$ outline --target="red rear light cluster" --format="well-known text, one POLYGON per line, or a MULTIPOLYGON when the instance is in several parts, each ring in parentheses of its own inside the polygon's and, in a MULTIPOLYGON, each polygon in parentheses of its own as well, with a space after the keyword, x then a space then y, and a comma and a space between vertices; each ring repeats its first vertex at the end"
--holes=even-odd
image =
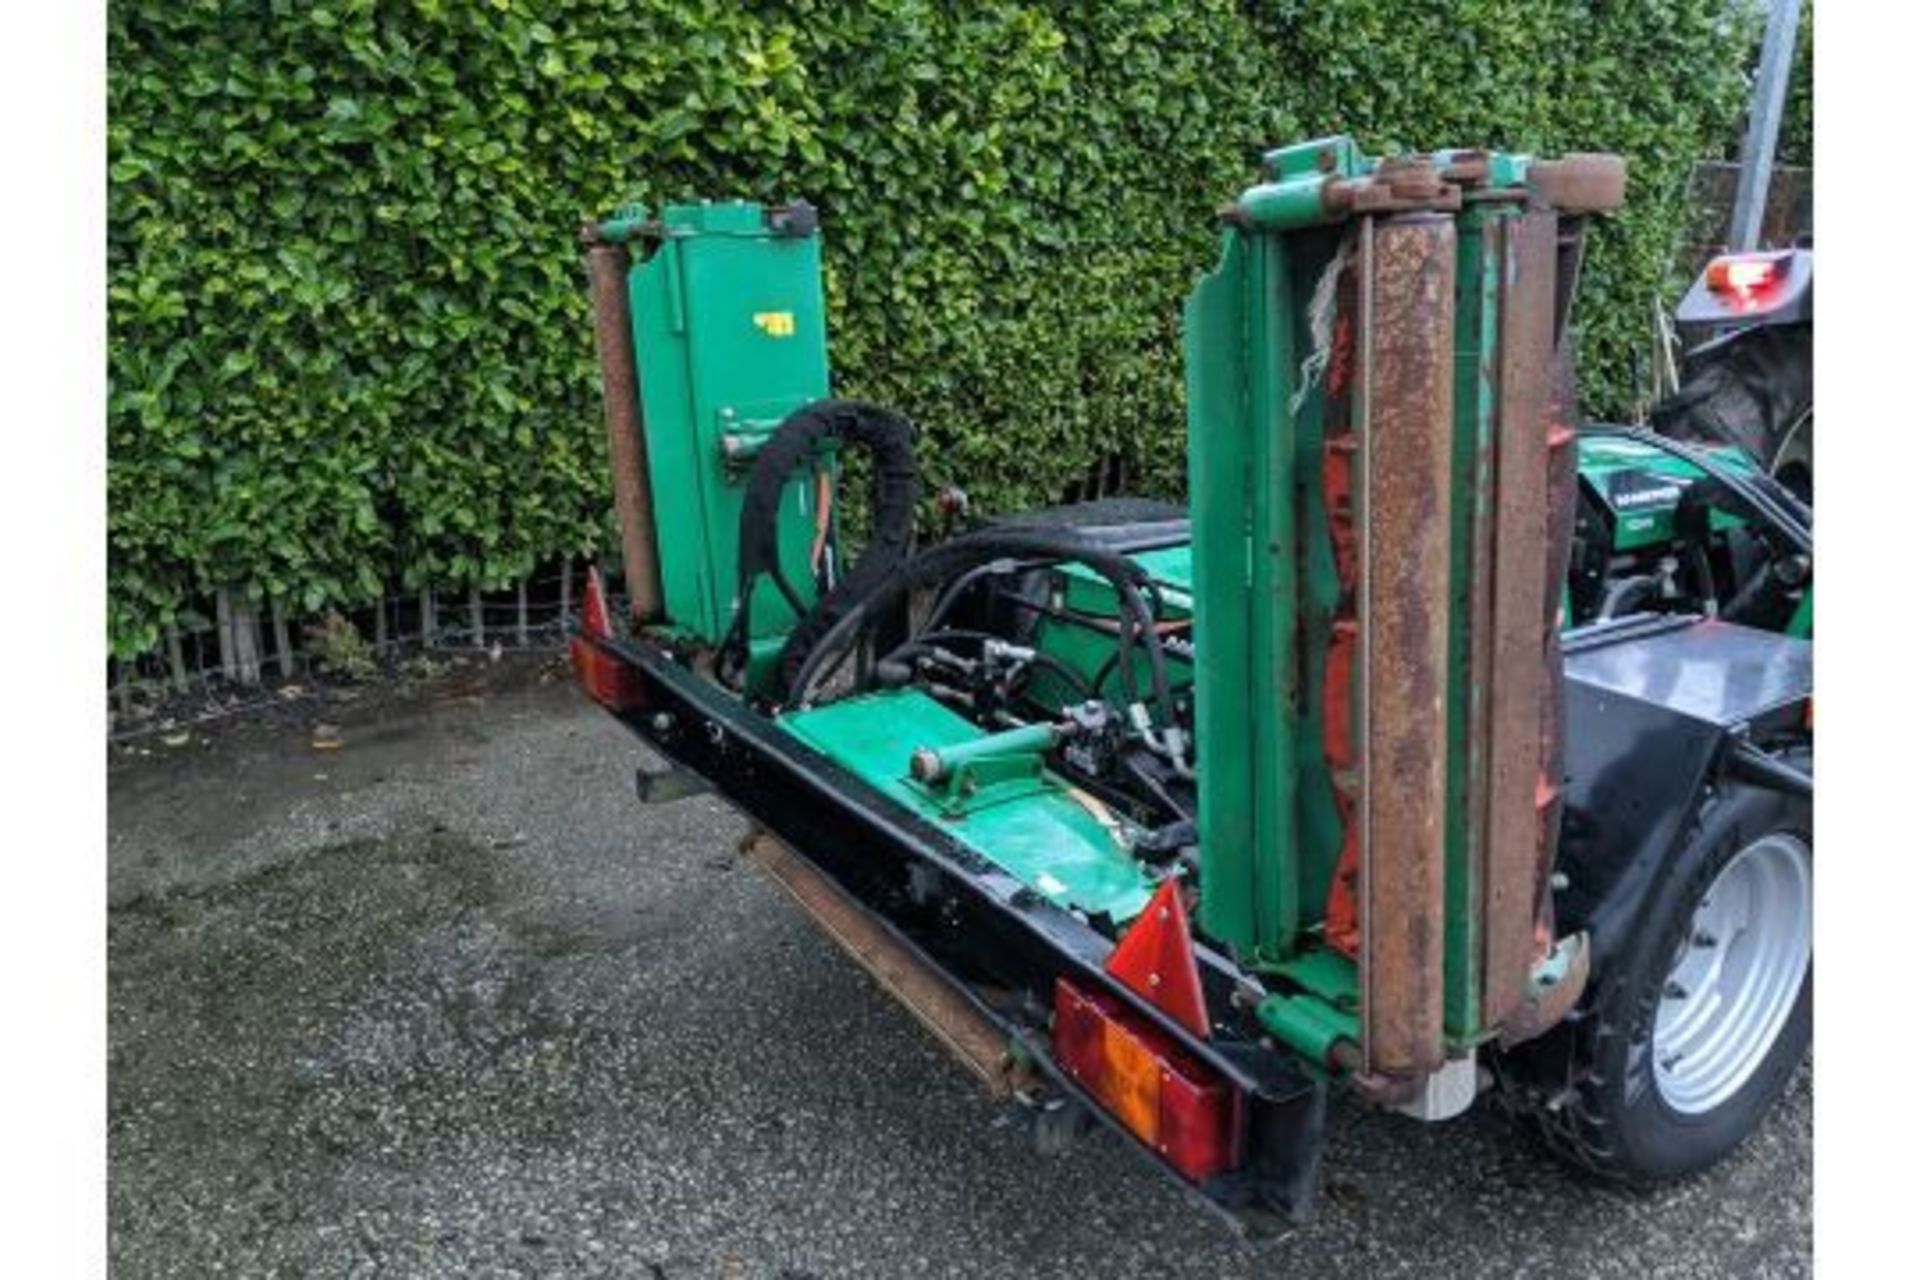
POLYGON ((1785 282, 1789 271, 1790 254, 1785 252, 1723 255, 1709 263, 1706 273, 1706 283, 1711 291, 1740 307, 1753 307, 1785 282))
POLYGON ((1240 1093, 1161 1031, 1125 1010, 1117 999, 1102 992, 1083 990, 1064 978, 1056 980, 1053 1048, 1059 1066, 1141 1140, 1196 1183, 1236 1167, 1240 1159, 1240 1093))

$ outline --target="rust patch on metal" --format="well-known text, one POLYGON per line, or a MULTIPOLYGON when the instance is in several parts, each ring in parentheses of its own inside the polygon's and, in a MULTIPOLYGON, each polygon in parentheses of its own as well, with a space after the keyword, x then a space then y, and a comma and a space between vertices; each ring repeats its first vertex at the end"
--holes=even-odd
POLYGON ((1442 1065, 1446 771, 1446 688, 1456 232, 1451 220, 1426 213, 1375 219, 1363 319, 1363 394, 1360 509, 1363 534, 1360 620, 1364 740, 1361 811, 1362 1007, 1365 1061, 1370 1075, 1420 1075, 1442 1065))
POLYGON ((1440 176, 1443 181, 1466 187, 1477 186, 1486 182, 1490 175, 1490 159, 1484 150, 1472 149, 1457 152, 1451 156, 1447 165, 1440 170, 1440 176))
POLYGON ((1623 157, 1610 153, 1570 153, 1551 160, 1537 160, 1530 166, 1527 177, 1528 186, 1540 201, 1568 213, 1594 213, 1611 211, 1624 205, 1627 186, 1627 166, 1623 157))
POLYGON ((1502 259, 1502 315, 1497 385, 1490 681, 1487 687, 1486 820, 1482 882, 1482 1021, 1487 1025, 1501 1024, 1526 999, 1528 972, 1539 948, 1536 927, 1540 880, 1541 818, 1539 800, 1545 780, 1542 735, 1548 714, 1548 636, 1560 586, 1550 566, 1565 559, 1551 555, 1553 424, 1550 413, 1558 221, 1551 211, 1533 210, 1507 221, 1502 259))
POLYGON ((770 834, 758 830, 741 841, 740 852, 769 875, 813 918, 817 925, 981 1081, 995 1098, 1009 1097, 1023 1082, 1008 1054, 1006 1037, 953 986, 952 980, 926 964, 884 930, 827 877, 770 834))
MULTIPOLYGON (((1564 710, 1565 693, 1560 635, 1562 591, 1569 565, 1578 498, 1578 482, 1576 449, 1578 404, 1572 355, 1569 343, 1560 339, 1554 355, 1548 411, 1548 528, 1543 605, 1545 631, 1544 680, 1540 717, 1541 773, 1536 805, 1538 826, 1534 891, 1537 953, 1551 946, 1556 927, 1550 877, 1556 862, 1565 775, 1564 710)), ((1564 254, 1556 269, 1559 274, 1567 270, 1564 254)))
POLYGON ((1462 189, 1446 180, 1430 158, 1421 154, 1384 157, 1372 173, 1357 178, 1329 180, 1321 187, 1322 206, 1333 216, 1422 211, 1456 211, 1461 207, 1462 189))
POLYGON ((631 612, 636 621, 649 622, 661 617, 662 597, 654 513, 631 324, 628 279, 631 257, 626 245, 588 239, 585 255, 603 389, 606 428, 616 510, 620 521, 623 559, 631 612))
MULTIPOLYGON (((1328 766, 1341 838, 1326 896, 1323 933, 1330 946, 1358 962, 1362 945, 1359 870, 1360 746, 1356 738, 1353 709, 1357 693, 1355 674, 1359 643, 1358 599, 1360 543, 1355 487, 1360 459, 1354 412, 1357 398, 1355 334, 1360 324, 1360 246, 1371 227, 1351 228, 1341 245, 1343 267, 1336 292, 1336 308, 1323 414, 1324 440, 1320 476, 1328 536, 1331 543, 1338 590, 1323 658, 1322 743, 1328 766)), ((1354 1071, 1362 1068, 1356 1045, 1354 1071)))
POLYGON ((1590 978, 1591 957, 1585 934, 1580 934, 1577 939, 1566 973, 1553 985, 1533 985, 1501 1025, 1499 1039, 1502 1048, 1510 1048, 1540 1035, 1563 1021, 1579 1001, 1590 978))

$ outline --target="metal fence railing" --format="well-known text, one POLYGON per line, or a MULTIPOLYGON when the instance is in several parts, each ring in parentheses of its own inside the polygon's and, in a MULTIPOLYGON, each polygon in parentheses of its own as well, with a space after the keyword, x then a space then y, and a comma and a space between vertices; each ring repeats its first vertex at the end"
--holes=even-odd
POLYGON ((183 617, 154 652, 108 663, 109 737, 120 740, 239 714, 284 702, 314 681, 363 679, 394 670, 413 655, 559 650, 585 584, 586 561, 571 559, 546 567, 502 592, 424 590, 386 596, 374 603, 301 617, 276 602, 260 603, 223 591, 183 617))

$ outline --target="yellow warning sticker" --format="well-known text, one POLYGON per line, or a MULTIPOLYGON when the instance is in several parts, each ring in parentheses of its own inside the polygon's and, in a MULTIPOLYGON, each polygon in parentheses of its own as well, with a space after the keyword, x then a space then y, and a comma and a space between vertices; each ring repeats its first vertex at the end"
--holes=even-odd
POLYGON ((770 337, 779 338, 791 337, 795 332, 795 319, 792 311, 768 311, 753 314, 754 325, 770 337))

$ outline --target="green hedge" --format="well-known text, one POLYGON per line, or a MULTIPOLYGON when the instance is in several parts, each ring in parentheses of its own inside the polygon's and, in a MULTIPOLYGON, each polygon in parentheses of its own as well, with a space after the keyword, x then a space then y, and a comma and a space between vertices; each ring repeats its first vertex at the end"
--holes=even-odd
POLYGON ((1182 483, 1178 304, 1215 249, 1211 212, 1249 179, 1262 146, 1344 129, 1374 150, 1455 143, 1625 151, 1633 161, 1632 209, 1600 237, 1585 293, 1588 396, 1603 411, 1630 396, 1629 359, 1682 227, 1686 171, 1734 130, 1753 31, 1728 27, 1726 0, 1027 1, 738 4, 735 0, 250 0, 114 0, 110 7, 110 623, 116 653, 144 650, 188 602, 222 586, 281 598, 298 611, 371 599, 386 583, 501 586, 550 556, 609 544, 604 449, 575 230, 580 217, 630 199, 808 196, 824 210, 837 389, 901 405, 925 425, 930 478, 961 483, 989 510, 1053 500, 1099 458, 1118 454, 1139 482, 1170 493, 1182 483))

